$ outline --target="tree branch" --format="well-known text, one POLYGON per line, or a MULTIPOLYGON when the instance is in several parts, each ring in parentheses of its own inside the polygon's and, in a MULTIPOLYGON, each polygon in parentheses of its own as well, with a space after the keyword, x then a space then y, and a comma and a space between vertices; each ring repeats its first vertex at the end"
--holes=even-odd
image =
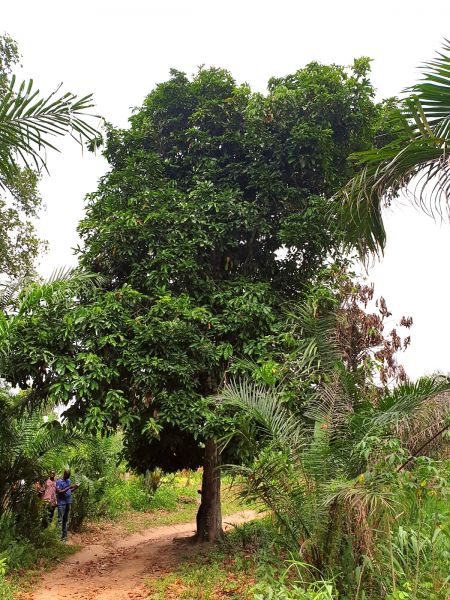
POLYGON ((443 434, 446 430, 450 428, 450 424, 446 424, 448 425, 443 426, 439 431, 423 444, 397 469, 397 473, 404 469, 407 465, 419 455, 422 450, 438 437, 443 434))

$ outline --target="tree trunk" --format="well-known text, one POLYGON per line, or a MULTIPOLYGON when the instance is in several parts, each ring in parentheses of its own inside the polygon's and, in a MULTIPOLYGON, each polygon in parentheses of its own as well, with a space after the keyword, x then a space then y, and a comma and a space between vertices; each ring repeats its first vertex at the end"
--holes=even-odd
POLYGON ((211 438, 206 441, 205 449, 201 496, 201 503, 197 515, 197 533, 196 537, 198 541, 205 541, 214 542, 221 538, 222 534, 221 499, 220 460, 217 445, 214 439, 211 438))

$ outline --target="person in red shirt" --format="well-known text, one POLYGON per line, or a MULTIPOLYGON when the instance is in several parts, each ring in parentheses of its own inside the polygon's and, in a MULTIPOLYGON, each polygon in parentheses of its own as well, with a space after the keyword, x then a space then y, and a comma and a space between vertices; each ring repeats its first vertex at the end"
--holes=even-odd
POLYGON ((42 522, 43 527, 47 528, 51 524, 57 504, 56 487, 56 483, 55 479, 56 473, 54 470, 51 470, 48 478, 45 484, 45 487, 41 498, 44 503, 44 514, 42 522))

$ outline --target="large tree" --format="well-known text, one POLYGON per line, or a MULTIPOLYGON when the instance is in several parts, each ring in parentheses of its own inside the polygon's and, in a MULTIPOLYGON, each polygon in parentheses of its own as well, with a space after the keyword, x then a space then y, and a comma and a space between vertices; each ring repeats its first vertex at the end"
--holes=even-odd
POLYGON ((217 436, 223 432, 228 420, 210 405, 207 398, 216 393, 227 373, 264 360, 274 335, 284 327, 284 305, 300 298, 306 284, 329 259, 338 259, 343 232, 329 222, 330 198, 352 174, 347 155, 371 146, 385 109, 375 104, 368 76, 368 59, 359 59, 350 69, 313 63, 291 75, 270 80, 267 95, 253 93, 247 85, 237 85, 227 70, 202 69, 191 79, 176 70, 147 97, 142 107, 132 115, 129 130, 109 129, 104 153, 112 167, 88 199, 86 216, 78 228, 85 245, 80 251, 80 265, 102 276, 102 289, 85 291, 68 286, 32 289, 24 298, 18 315, 8 323, 9 359, 3 362, 9 379, 25 387, 31 383, 35 394, 70 404, 65 416, 99 428, 123 427, 129 463, 143 469, 158 463, 169 469, 198 463, 198 443, 205 447, 202 498, 198 521, 198 535, 213 540, 221 531, 217 436))

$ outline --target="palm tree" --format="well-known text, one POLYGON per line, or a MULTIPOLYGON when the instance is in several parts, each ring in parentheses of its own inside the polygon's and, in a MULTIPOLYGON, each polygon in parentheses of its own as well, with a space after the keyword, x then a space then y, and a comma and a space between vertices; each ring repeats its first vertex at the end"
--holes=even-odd
POLYGON ((450 379, 440 376, 421 379, 414 383, 406 381, 392 389, 375 387, 370 375, 366 374, 367 382, 362 382, 359 370, 347 365, 336 332, 340 318, 337 314, 310 310, 310 305, 306 302, 292 314, 292 321, 301 336, 297 357, 289 361, 288 370, 301 385, 292 388, 292 382, 270 387, 244 380, 227 382, 218 397, 218 402, 235 410, 237 427, 223 443, 238 432, 251 460, 245 465, 228 467, 243 478, 242 496, 270 510, 303 557, 321 571, 337 557, 344 539, 354 540, 357 545, 352 551, 356 558, 373 547, 372 531, 367 522, 370 515, 379 521, 389 515, 393 507, 395 480, 415 463, 417 457, 441 450, 435 446, 443 440, 443 434, 450 426, 450 379), (394 458, 392 463, 385 458, 391 451, 394 458), (293 401, 293 389, 299 392, 293 401))
POLYGON ((5 94, 0 97, 0 187, 6 188, 18 169, 17 158, 21 159, 25 166, 39 169, 46 168, 45 153, 47 149, 57 150, 53 139, 68 133, 80 142, 87 141, 93 143, 98 137, 98 131, 86 121, 86 116, 91 116, 86 111, 93 107, 91 94, 80 98, 69 92, 58 95, 60 87, 48 96, 41 96, 39 91, 33 87, 33 80, 23 82, 17 87, 14 75, 5 94))
POLYGON ((34 494, 33 484, 45 475, 47 470, 51 467, 58 458, 58 452, 69 445, 77 443, 80 438, 77 434, 69 433, 56 419, 45 422, 41 410, 36 410, 26 413, 18 410, 18 402, 3 386, 0 390, 0 515, 8 510, 16 511, 30 500, 34 494))
POLYGON ((448 153, 450 138, 450 42, 445 41, 442 52, 422 67, 423 79, 407 90, 407 95, 394 114, 395 127, 394 140, 382 147, 355 154, 351 157, 361 169, 338 195, 340 215, 348 229, 348 246, 357 247, 361 255, 382 252, 387 238, 383 222, 382 207, 403 192, 427 212, 440 212, 450 199, 450 163, 448 153))
MULTIPOLYGON (((403 471, 427 445, 422 443, 411 455, 410 446, 417 447, 408 435, 408 424, 422 414, 437 399, 450 390, 449 380, 424 378, 414 383, 402 383, 392 391, 385 391, 379 406, 374 406, 360 398, 357 404, 352 399, 345 381, 337 374, 318 391, 316 397, 308 401, 300 413, 286 406, 283 390, 243 381, 226 383, 218 400, 240 411, 242 435, 250 448, 253 459, 250 464, 228 467, 242 477, 240 488, 242 497, 271 511, 302 557, 323 573, 324 568, 335 561, 345 539, 354 541, 353 555, 370 550, 372 533, 369 518, 378 523, 394 509, 395 472, 403 471), (389 441, 397 442, 400 434, 406 443, 396 447, 397 463, 389 469, 384 458, 389 441)), ((430 440, 449 426, 450 402, 447 401, 433 418, 428 435, 430 440)))

